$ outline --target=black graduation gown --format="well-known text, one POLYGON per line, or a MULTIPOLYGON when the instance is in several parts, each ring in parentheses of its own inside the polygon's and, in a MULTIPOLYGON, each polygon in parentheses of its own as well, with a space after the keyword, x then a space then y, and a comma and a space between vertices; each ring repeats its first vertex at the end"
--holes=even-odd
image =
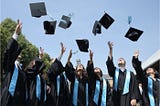
MULTIPOLYGON (((78 93, 77 102, 77 106, 86 106, 86 83, 88 83, 88 78, 84 76, 83 77, 82 79, 78 79, 79 83, 78 88, 78 93)), ((71 101, 74 102, 72 101, 74 97, 73 96, 74 84, 76 76, 75 73, 75 69, 73 67, 72 63, 67 63, 65 67, 65 69, 66 75, 69 80, 71 83, 70 89, 71 91, 71 101)), ((74 106, 72 102, 71 106, 74 106)))
MULTIPOLYGON (((131 76, 129 88, 129 93, 125 94, 126 95, 122 95, 123 90, 124 88, 124 84, 126 75, 126 71, 122 72, 119 69, 118 83, 118 87, 116 92, 113 88, 113 95, 112 100, 114 104, 114 106, 130 106, 131 99, 138 99, 138 87, 136 79, 134 74, 133 73, 132 71, 130 75, 131 75, 131 76)), ((113 60, 108 57, 108 61, 107 59, 106 63, 108 70, 110 76, 113 77, 113 81, 114 80, 114 76, 116 68, 113 63, 113 60)))
MULTIPOLYGON (((90 60, 87 65, 87 71, 89 79, 89 95, 90 99, 89 102, 90 100, 89 105, 92 106, 101 106, 102 94, 103 85, 103 81, 97 78, 97 77, 94 73, 94 67, 93 62, 91 65, 90 60), (96 81, 99 80, 100 82, 100 93, 98 101, 98 105, 95 104, 93 99, 94 99, 95 90, 96 86, 96 81)), ((107 86, 106 90, 107 88, 106 96, 107 94, 106 102, 106 106, 112 106, 113 104, 112 105, 111 95, 111 91, 110 86, 107 80, 106 79, 107 86)))
MULTIPOLYGON (((141 66, 141 61, 139 61, 139 59, 134 57, 134 55, 132 59, 132 64, 136 72, 139 79, 142 84, 143 93, 142 93, 144 105, 146 106, 150 106, 150 104, 148 94, 148 80, 146 72, 144 71, 143 70, 141 66)), ((156 106, 160 106, 157 104, 159 104, 159 100, 160 94, 159 96, 160 92, 159 94, 160 90, 160 87, 159 89, 160 85, 160 81, 157 80, 157 78, 155 82, 153 79, 153 95, 155 99, 156 106)))
POLYGON ((25 89, 26 77, 24 72, 19 66, 18 69, 18 77, 15 91, 14 96, 11 96, 10 92, 9 94, 9 87, 12 77, 15 65, 14 66, 15 61, 20 53, 22 49, 21 49, 16 40, 12 38, 9 42, 6 50, 4 56, 3 70, 5 75, 4 79, 2 81, 2 86, 1 105, 4 106, 23 106, 25 103, 25 94, 26 90, 25 89))
POLYGON ((41 94, 40 101, 36 96, 36 76, 38 76, 34 73, 27 73, 27 101, 26 106, 44 106, 45 100, 44 102, 45 94, 46 93, 44 93, 46 89, 44 88, 45 86, 45 81, 41 75, 40 74, 41 88, 41 94))
POLYGON ((51 87, 51 93, 49 94, 47 94, 47 101, 46 105, 49 106, 69 106, 70 103, 68 83, 66 78, 65 77, 64 68, 61 62, 57 59, 51 64, 51 65, 47 72, 47 73, 49 80, 50 84, 49 84, 51 87), (59 94, 58 96, 57 83, 57 79, 58 75, 60 78, 60 83, 59 94))
POLYGON ((27 81, 26 85, 27 83, 27 97, 26 106, 44 106, 45 102, 45 96, 46 88, 46 84, 45 80, 42 76, 41 73, 44 68, 45 68, 45 64, 38 58, 36 58, 35 61, 35 65, 31 68, 26 70, 27 81), (37 75, 39 75, 41 84, 41 87, 40 100, 36 97, 36 93, 37 75))

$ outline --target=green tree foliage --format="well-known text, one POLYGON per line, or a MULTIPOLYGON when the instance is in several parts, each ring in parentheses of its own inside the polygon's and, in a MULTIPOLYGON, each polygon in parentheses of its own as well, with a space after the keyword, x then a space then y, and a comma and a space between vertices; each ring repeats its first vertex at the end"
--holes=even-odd
MULTIPOLYGON (((0 52, 0 56, 1 63, 0 66, 2 71, 2 65, 4 56, 4 52, 7 46, 8 41, 10 40, 15 30, 16 24, 16 22, 8 18, 6 18, 2 23, 1 21, 0 28, 0 45, 1 47, 0 52)), ((26 67, 29 63, 30 61, 34 59, 34 57, 38 56, 38 48, 27 40, 23 34, 21 32, 21 34, 18 39, 18 42, 23 49, 21 53, 21 55, 23 59, 23 66, 26 67)), ((43 59, 46 65, 46 70, 49 67, 50 57, 47 53, 45 53, 43 59)))

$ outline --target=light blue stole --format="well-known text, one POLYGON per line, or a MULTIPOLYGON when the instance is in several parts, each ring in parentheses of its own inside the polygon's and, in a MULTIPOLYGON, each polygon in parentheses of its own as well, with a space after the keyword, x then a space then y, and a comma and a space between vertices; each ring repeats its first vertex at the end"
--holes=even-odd
MULTIPOLYGON (((131 71, 126 70, 126 76, 124 85, 123 94, 123 95, 128 93, 129 91, 130 78, 131 80, 130 76, 131 77, 130 72, 131 71)), ((117 67, 115 71, 114 82, 114 90, 118 91, 117 90, 118 84, 119 70, 117 67)))
POLYGON ((60 75, 58 75, 56 79, 57 83, 57 96, 59 96, 60 88, 60 75))
POLYGON ((11 80, 9 87, 9 91, 12 96, 14 96, 15 91, 18 77, 18 67, 16 63, 15 62, 13 74, 11 80))
MULTIPOLYGON (((103 84, 102 93, 101 106, 106 106, 106 102, 107 94, 106 96, 107 92, 107 86, 106 81, 103 77, 103 84)), ((94 97, 94 102, 98 105, 99 96, 100 90, 100 81, 97 80, 96 83, 96 85, 94 97)))
POLYGON ((155 101, 153 95, 153 81, 151 77, 148 77, 148 93, 150 104, 150 106, 155 106, 155 101))
POLYGON ((36 96, 40 101, 41 95, 41 83, 40 76, 38 74, 36 77, 36 96))
POLYGON ((46 87, 47 89, 46 85, 46 81, 45 79, 44 86, 44 100, 45 102, 47 98, 46 95, 46 87))
MULTIPOLYGON (((77 106, 78 92, 78 88, 79 82, 76 77, 75 79, 73 93, 73 102, 74 106, 77 106)), ((86 106, 88 106, 88 83, 86 83, 86 106)))
POLYGON ((107 93, 107 84, 105 79, 103 79, 103 83, 102 96, 101 106, 106 106, 107 93))
POLYGON ((74 106, 77 106, 77 102, 78 94, 78 89, 79 81, 75 78, 74 86, 73 95, 73 102, 74 106))
MULTIPOLYGON (((159 81, 159 95, 160 93, 160 79, 156 79, 159 81)), ((159 106, 160 106, 160 96, 159 98, 159 106)))

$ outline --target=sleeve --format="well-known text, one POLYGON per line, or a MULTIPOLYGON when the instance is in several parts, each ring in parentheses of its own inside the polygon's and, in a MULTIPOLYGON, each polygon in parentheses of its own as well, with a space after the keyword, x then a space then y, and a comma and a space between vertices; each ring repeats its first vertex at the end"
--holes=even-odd
POLYGON ((71 62, 70 62, 68 63, 67 63, 65 67, 65 71, 66 75, 69 80, 69 81, 74 82, 75 78, 75 70, 71 62))
POLYGON ((5 72, 11 71, 10 70, 10 68, 13 67, 15 61, 22 50, 23 49, 19 46, 17 41, 13 38, 12 37, 10 41, 9 41, 6 49, 4 55, 3 68, 5 72))
POLYGON ((131 71, 131 83, 130 90, 131 94, 130 92, 131 95, 131 99, 139 99, 138 88, 138 84, 136 78, 136 77, 131 71))
POLYGON ((108 81, 106 79, 107 87, 107 106, 112 106, 113 105, 112 100, 112 93, 110 85, 108 81))
POLYGON ((87 67, 86 69, 88 74, 88 76, 90 80, 93 79, 94 75, 94 65, 92 61, 92 64, 89 60, 88 62, 87 67))
POLYGON ((112 77, 114 77, 114 75, 116 67, 115 67, 113 62, 113 58, 108 57, 108 61, 107 59, 106 63, 109 75, 112 77))
POLYGON ((47 72, 48 78, 51 79, 58 76, 59 75, 64 71, 64 68, 61 62, 57 59, 51 64, 51 65, 47 72))
POLYGON ((139 59, 134 57, 133 55, 132 61, 132 65, 135 70, 137 74, 138 79, 139 77, 140 82, 144 83, 144 79, 146 79, 146 74, 143 70, 141 66, 141 61, 139 61, 139 59))

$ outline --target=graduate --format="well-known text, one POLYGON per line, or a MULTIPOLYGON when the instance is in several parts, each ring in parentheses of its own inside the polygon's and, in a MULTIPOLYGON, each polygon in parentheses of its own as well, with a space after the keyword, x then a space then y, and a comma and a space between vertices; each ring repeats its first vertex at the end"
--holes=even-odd
POLYGON ((5 52, 4 56, 3 71, 4 71, 6 75, 2 83, 2 94, 0 99, 1 101, 1 105, 4 106, 24 106, 26 97, 25 92, 26 92, 25 85, 26 81, 26 77, 24 72, 21 66, 19 59, 20 55, 19 54, 21 53, 22 49, 19 45, 17 41, 17 40, 20 35, 20 33, 22 28, 22 24, 18 19, 18 22, 14 33, 11 39, 8 43, 8 45, 5 52))
POLYGON ((70 60, 72 56, 72 51, 71 49, 68 57, 67 65, 66 63, 65 69, 66 75, 70 82, 71 82, 71 86, 70 88, 71 92, 71 96, 72 104, 71 106, 88 106, 89 97, 88 94, 88 77, 87 72, 82 64, 78 64, 76 67, 76 70, 73 66, 70 60))
POLYGON ((61 53, 59 57, 55 59, 52 60, 52 63, 50 67, 47 72, 48 78, 50 83, 49 85, 51 89, 50 95, 49 93, 48 95, 47 102, 47 106, 69 106, 70 102, 69 97, 69 91, 67 79, 65 75, 63 64, 60 62, 62 61, 60 61, 63 55, 66 50, 66 49, 63 44, 62 42, 61 44, 61 53))
POLYGON ((113 95, 112 99, 114 104, 114 106, 135 106, 136 104, 136 99, 138 99, 138 86, 134 73, 130 71, 125 68, 126 62, 123 58, 119 58, 118 63, 118 67, 115 67, 114 63, 113 62, 113 54, 112 56, 113 43, 109 41, 108 44, 110 52, 109 50, 109 52, 108 61, 107 59, 106 63, 108 70, 108 72, 111 77, 113 77, 113 95))
POLYGON ((100 68, 96 67, 94 69, 93 59, 92 61, 93 56, 93 53, 90 49, 90 60, 88 62, 87 69, 89 80, 89 88, 90 102, 90 106, 112 106, 111 95, 111 91, 110 86, 107 80, 103 78, 102 74, 103 76, 103 74, 100 68))
POLYGON ((155 69, 150 67, 145 70, 147 71, 143 71, 142 67, 141 66, 141 60, 140 62, 138 58, 139 54, 139 51, 135 51, 132 59, 132 64, 135 70, 136 70, 137 76, 138 76, 140 81, 142 84, 143 94, 142 92, 143 101, 143 103, 144 101, 143 106, 160 106, 160 81, 157 77, 156 79, 156 73, 155 69))
POLYGON ((46 83, 45 79, 42 76, 43 69, 45 68, 45 64, 44 63, 41 59, 43 55, 43 51, 41 47, 40 49, 41 53, 40 51, 39 57, 35 57, 35 59, 33 59, 27 67, 26 70, 27 81, 26 85, 27 91, 26 90, 27 103, 24 105, 29 106, 44 106, 46 99, 46 83))

